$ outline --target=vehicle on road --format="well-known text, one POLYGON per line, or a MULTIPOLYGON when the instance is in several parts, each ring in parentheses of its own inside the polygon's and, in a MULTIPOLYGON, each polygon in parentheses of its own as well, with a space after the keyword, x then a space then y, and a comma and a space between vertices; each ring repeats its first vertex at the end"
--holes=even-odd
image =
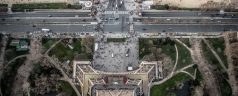
POLYGON ((120 4, 122 5, 123 4, 123 0, 120 0, 120 4))
POLYGON ((112 57, 113 59, 114 55, 112 52, 112 57))
POLYGON ((47 32, 52 31, 50 29, 42 28, 43 33, 44 32, 47 32))
POLYGON ((126 56, 127 58, 129 55, 130 49, 127 49, 126 56))

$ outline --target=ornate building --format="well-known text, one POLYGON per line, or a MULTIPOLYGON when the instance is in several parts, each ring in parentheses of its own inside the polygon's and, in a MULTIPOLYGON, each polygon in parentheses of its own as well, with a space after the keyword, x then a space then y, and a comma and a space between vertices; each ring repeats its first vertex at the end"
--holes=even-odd
POLYGON ((87 61, 75 61, 74 64, 73 77, 76 84, 80 85, 81 92, 82 96, 88 96, 86 95, 95 96, 140 96, 142 95, 147 96, 149 95, 150 87, 151 82, 156 78, 160 78, 159 71, 159 65, 162 63, 156 61, 152 62, 148 62, 144 61, 140 64, 139 68, 133 71, 117 73, 104 72, 96 70, 91 67, 91 62, 87 61))

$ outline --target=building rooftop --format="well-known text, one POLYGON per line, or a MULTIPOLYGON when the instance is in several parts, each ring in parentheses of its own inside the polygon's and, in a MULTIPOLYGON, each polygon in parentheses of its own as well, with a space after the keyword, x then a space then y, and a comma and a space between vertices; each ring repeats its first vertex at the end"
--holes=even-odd
POLYGON ((96 96, 136 96, 134 94, 134 90, 96 90, 96 96))
POLYGON ((152 69, 153 67, 154 69, 154 65, 150 64, 144 64, 146 65, 142 65, 144 66, 140 68, 137 72, 138 73, 146 73, 152 69))
POLYGON ((105 84, 105 81, 103 79, 97 78, 99 79, 92 79, 88 80, 91 81, 89 82, 93 84, 91 85, 98 84, 105 84))
POLYGON ((142 81, 143 80, 135 79, 129 79, 128 77, 126 84, 130 84, 139 85, 142 81))

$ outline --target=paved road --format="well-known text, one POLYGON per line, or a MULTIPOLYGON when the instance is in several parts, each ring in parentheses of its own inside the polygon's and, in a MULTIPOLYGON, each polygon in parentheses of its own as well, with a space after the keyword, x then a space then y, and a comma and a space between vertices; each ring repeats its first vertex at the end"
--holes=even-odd
POLYGON ((218 17, 233 18, 238 18, 238 13, 236 12, 230 13, 226 13, 226 15, 222 15, 218 13, 220 12, 208 12, 192 11, 178 11, 180 12, 174 11, 170 11, 172 12, 167 11, 165 12, 142 12, 142 16, 145 17, 218 17))
MULTIPOLYGON (((90 25, 91 21, 95 21, 88 16, 89 12, 32 12, 30 13, 24 13, 4 14, 0 14, 0 18, 6 18, 5 20, 1 20, 0 24, 0 31, 11 32, 28 32, 39 31, 43 28, 48 28, 55 32, 95 32, 95 25, 90 25), (86 21, 83 21, 83 18, 87 18, 86 21), (48 17, 48 15, 52 15, 54 17, 48 17), (75 15, 79 15, 79 17, 75 17, 75 15), (22 19, 16 19, 20 17, 22 19), (85 24, 89 24, 89 25, 85 26, 85 24)), ((180 11, 178 12, 144 12, 149 16, 153 15, 157 16, 159 22, 164 21, 160 25, 158 24, 145 25, 141 24, 135 24, 135 31, 142 32, 222 32, 225 30, 233 30, 238 31, 237 24, 238 19, 234 18, 233 19, 225 18, 216 19, 212 20, 209 18, 205 18, 206 14, 216 14, 219 12, 209 12, 201 14, 199 11, 180 11), (173 18, 170 20, 166 20, 166 18, 173 18), (179 16, 184 16, 180 18, 182 19, 178 19, 179 16), (185 17, 190 16, 192 19, 185 17), (202 16, 198 16, 199 13, 202 16), (205 23, 209 23, 206 26, 205 23), (225 23, 227 25, 221 25, 225 23)), ((108 20, 111 18, 111 14, 105 15, 105 17, 108 18, 103 28, 105 32, 128 32, 129 28, 127 22, 128 24, 128 14, 123 14, 119 15, 119 20, 108 20)), ((115 1, 109 1, 109 5, 115 4, 115 1)), ((111 10, 110 5, 107 9, 111 10)), ((120 0, 118 0, 118 4, 120 0)), ((123 5, 122 8, 123 10, 123 5)), ((238 13, 233 13, 236 14, 238 13)))
POLYGON ((87 17, 81 17, 83 18, 75 17, 19 17, 21 18, 17 17, 13 17, 15 18, 9 18, 2 20, 1 20, 0 24, 21 24, 25 25, 34 24, 47 24, 52 23, 52 24, 56 23, 60 24, 64 23, 65 24, 90 24, 92 22, 97 22, 97 20, 87 17))
POLYGON ((108 25, 104 25, 103 30, 104 28, 104 32, 128 32, 129 30, 129 26, 127 25, 123 25, 117 24, 119 25, 115 24, 115 25, 110 24, 106 24, 108 25))
POLYGON ((0 13, 0 18, 4 18, 15 17, 49 17, 50 14, 52 17, 76 17, 74 16, 83 17, 91 17, 89 16, 90 12, 32 12, 24 13, 20 12, 22 13, 18 13, 8 14, 0 13))
POLYGON ((109 0, 109 3, 106 9, 108 11, 116 10, 121 11, 126 11, 126 9, 123 2, 121 5, 120 1, 121 3, 121 0, 109 0), (117 5, 117 10, 116 8, 117 5))
POLYGON ((96 32, 94 31, 95 25, 85 25, 87 26, 81 25, 72 25, 68 24, 66 25, 38 25, 35 27, 34 27, 31 25, 0 25, 0 33, 1 31, 6 32, 28 32, 41 31, 42 28, 48 28, 52 30, 52 32, 96 32))
POLYGON ((178 25, 174 24, 166 24, 168 25, 164 24, 150 25, 146 25, 140 24, 142 25, 135 25, 134 28, 135 26, 135 31, 142 32, 224 32, 224 30, 227 30, 238 31, 238 26, 236 25, 213 25, 215 24, 211 25, 205 25, 193 24, 195 25, 191 24, 182 24, 178 25))
POLYGON ((238 18, 223 18, 217 17, 219 18, 205 17, 157 17, 153 18, 134 18, 133 21, 136 22, 150 23, 159 24, 189 24, 193 23, 200 24, 222 24, 220 23, 225 24, 238 24, 238 18))

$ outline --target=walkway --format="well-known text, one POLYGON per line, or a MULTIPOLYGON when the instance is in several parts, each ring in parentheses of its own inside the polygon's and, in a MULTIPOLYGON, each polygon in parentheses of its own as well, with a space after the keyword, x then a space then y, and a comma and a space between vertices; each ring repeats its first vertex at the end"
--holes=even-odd
POLYGON ((178 53, 179 55, 178 50, 176 44, 173 46, 175 46, 176 52, 176 60, 172 71, 171 74, 173 74, 177 66, 178 58, 178 53))
POLYGON ((217 84, 215 75, 212 73, 212 69, 211 65, 207 63, 207 61, 204 56, 203 54, 201 43, 201 39, 193 39, 193 43, 192 46, 194 54, 192 56, 193 60, 198 66, 198 67, 200 70, 204 78, 204 81, 206 85, 205 87, 208 91, 210 96, 220 96, 219 86, 217 84))
MULTIPOLYGON (((4 65, 4 59, 5 51, 7 43, 7 41, 6 43, 7 39, 6 36, 4 36, 3 35, 2 40, 1 44, 2 42, 2 47, 0 53, 1 51, 0 58, 0 85, 1 83, 2 75, 4 68, 3 69, 4 65)), ((2 94, 1 85, 0 88, 0 96, 4 96, 2 94)))
POLYGON ((198 67, 200 70, 204 78, 205 78, 204 81, 206 85, 205 87, 211 92, 208 93, 212 96, 220 96, 220 92, 218 91, 219 89, 217 88, 219 88, 217 84, 215 79, 216 79, 213 73, 212 72, 211 65, 208 64, 206 60, 202 54, 203 54, 202 51, 203 53, 201 46, 202 48, 201 43, 201 39, 195 38, 197 39, 192 39, 193 42, 192 47, 193 48, 190 48, 185 44, 179 40, 177 38, 176 40, 177 42, 182 44, 183 46, 189 50, 191 55, 194 62, 195 63, 199 66, 198 67))
POLYGON ((7 63, 8 64, 3 67, 6 68, 7 66, 8 65, 15 61, 16 60, 20 58, 27 57, 29 55, 28 54, 24 55, 20 55, 14 58, 7 63))
POLYGON ((227 71, 229 79, 229 84, 231 85, 232 91, 232 95, 234 96, 238 96, 238 88, 236 79, 235 74, 234 67, 231 56, 231 51, 229 38, 228 34, 229 36, 229 33, 225 33, 224 36, 225 43, 226 47, 226 51, 225 49, 226 53, 225 51, 227 58, 228 67, 227 71))
POLYGON ((191 67, 195 65, 193 64, 189 64, 191 65, 188 65, 184 67, 183 68, 176 71, 172 74, 171 74, 162 80, 157 82, 154 82, 150 85, 152 86, 161 84, 165 82, 171 78, 175 75, 179 73, 184 73, 190 76, 192 77, 190 78, 194 78, 194 76, 187 72, 184 72, 185 69, 186 71, 186 69, 191 67))
POLYGON ((28 78, 34 67, 34 64, 39 61, 42 56, 41 53, 41 44, 40 40, 37 39, 39 38, 30 38, 31 42, 30 40, 30 48, 28 56, 27 54, 27 58, 23 65, 22 66, 21 65, 17 71, 16 78, 15 76, 15 81, 13 82, 13 86, 12 91, 13 89, 12 95, 17 96, 21 96, 25 93, 23 92, 27 92, 27 91, 30 86, 30 84, 28 82, 28 78))
POLYGON ((51 45, 49 49, 47 49, 47 51, 45 53, 46 56, 58 43, 59 43, 64 39, 61 39, 59 40, 52 45, 51 45))
POLYGON ((56 68, 61 71, 62 74, 64 78, 63 77, 64 81, 67 81, 71 86, 74 90, 76 92, 77 96, 81 96, 81 94, 80 94, 78 89, 76 87, 72 81, 72 79, 70 79, 66 73, 64 71, 59 65, 61 63, 57 62, 50 57, 48 56, 48 52, 50 52, 50 50, 51 50, 59 43, 64 39, 61 39, 59 40, 52 45, 51 46, 45 53, 44 56, 49 62, 55 66, 55 68, 56 68))
MULTIPOLYGON (((151 85, 151 86, 156 85, 157 85, 161 84, 165 82, 171 78, 175 75, 179 73, 184 73, 188 75, 192 78, 195 79, 196 77, 196 73, 194 77, 192 74, 191 74, 185 71, 186 69, 191 67, 195 64, 191 64, 184 67, 176 71, 175 70, 177 66, 178 59, 178 55, 179 53, 176 45, 175 43, 176 55, 176 59, 175 64, 172 71, 167 77, 162 80, 157 82, 153 82, 151 85)), ((182 42, 178 40, 178 42, 180 42, 181 44, 185 44, 183 43, 182 42)), ((191 50, 188 48, 187 46, 188 50, 191 50)), ((186 46, 187 45, 183 46, 186 47, 186 46)))
POLYGON ((61 67, 60 67, 58 62, 57 62, 47 55, 48 56, 43 56, 46 57, 47 60, 55 66, 55 68, 56 68, 61 71, 62 74, 65 80, 66 81, 71 85, 75 92, 76 92, 77 96, 81 96, 81 94, 80 94, 78 89, 76 87, 72 81, 73 80, 68 77, 68 76, 61 67))
POLYGON ((203 40, 204 42, 211 51, 216 58, 223 69, 227 72, 227 68, 226 68, 224 63, 221 59, 217 53, 209 43, 206 39, 203 38, 203 40))

